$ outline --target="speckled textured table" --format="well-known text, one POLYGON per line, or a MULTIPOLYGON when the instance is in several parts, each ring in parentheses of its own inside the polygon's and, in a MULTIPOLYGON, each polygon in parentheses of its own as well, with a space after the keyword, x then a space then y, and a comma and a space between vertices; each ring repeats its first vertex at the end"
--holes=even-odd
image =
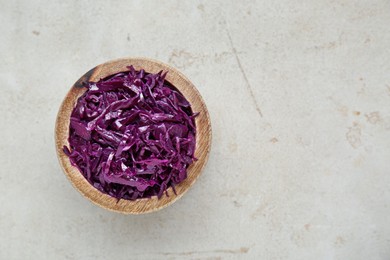
POLYGON ((2 92, 0 96, 0 187, 0 259, 390 259, 390 2, 385 0, 223 1, 0 1, 0 84, 2 92), (72 84, 84 73, 95 65, 108 60, 127 56, 144 56, 157 59, 177 67, 197 86, 208 106, 213 125, 213 144, 209 162, 197 183, 183 198, 173 205, 157 213, 139 216, 119 215, 96 207, 74 190, 61 171, 54 150, 54 121, 61 101, 72 84))

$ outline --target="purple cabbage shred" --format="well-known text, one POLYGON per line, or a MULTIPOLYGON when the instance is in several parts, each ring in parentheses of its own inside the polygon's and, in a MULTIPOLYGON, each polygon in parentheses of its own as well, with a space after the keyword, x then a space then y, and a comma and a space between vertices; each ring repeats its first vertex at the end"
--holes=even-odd
POLYGON ((196 128, 194 119, 197 114, 192 112, 190 104, 183 95, 164 79, 166 74, 161 71, 156 74, 147 73, 143 70, 137 71, 131 65, 128 71, 115 74, 96 82, 85 83, 86 91, 78 100, 71 114, 69 138, 69 147, 64 146, 63 151, 70 159, 72 165, 77 167, 90 184, 102 192, 118 199, 134 200, 154 196, 160 198, 169 187, 173 188, 187 177, 187 168, 194 160, 196 128))

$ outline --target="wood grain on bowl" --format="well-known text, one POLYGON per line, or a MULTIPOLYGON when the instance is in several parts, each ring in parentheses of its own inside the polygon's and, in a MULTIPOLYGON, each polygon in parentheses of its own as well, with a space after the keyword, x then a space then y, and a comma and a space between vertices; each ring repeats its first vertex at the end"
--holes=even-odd
POLYGON ((97 66, 86 73, 75 83, 66 96, 58 112, 55 129, 55 138, 57 155, 65 174, 76 189, 84 196, 96 204, 106 209, 127 214, 139 214, 152 212, 163 208, 171 204, 181 197, 194 183, 200 175, 203 168, 207 161, 210 150, 211 142, 211 125, 208 111, 204 102, 201 96, 195 87, 182 73, 168 65, 151 59, 143 58, 125 58, 107 62, 97 66), (171 188, 167 188, 168 196, 164 195, 159 199, 155 196, 148 198, 138 199, 134 201, 122 199, 118 201, 114 198, 99 191, 90 184, 76 167, 72 166, 68 157, 63 153, 63 147, 68 145, 70 115, 78 99, 87 89, 82 87, 82 82, 91 81, 95 82, 110 75, 127 70, 129 65, 133 65, 136 70, 144 69, 148 73, 157 73, 162 70, 168 72, 166 79, 182 93, 191 104, 192 111, 201 113, 195 118, 196 128, 196 144, 195 157, 199 159, 192 163, 189 167, 187 172, 188 176, 184 181, 175 186, 176 196, 171 188))

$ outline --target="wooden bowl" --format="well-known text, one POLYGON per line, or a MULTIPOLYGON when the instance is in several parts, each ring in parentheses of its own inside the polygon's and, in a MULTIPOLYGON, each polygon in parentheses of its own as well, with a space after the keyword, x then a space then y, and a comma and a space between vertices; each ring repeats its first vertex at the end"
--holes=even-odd
POLYGON ((76 189, 84 196, 94 203, 104 208, 109 210, 127 214, 139 214, 153 212, 161 209, 171 204, 183 196, 186 191, 195 183, 207 161, 210 149, 211 141, 211 125, 208 111, 202 98, 195 86, 181 73, 172 67, 161 62, 145 58, 124 58, 107 62, 97 66, 83 75, 72 87, 61 104, 57 117, 55 129, 55 138, 57 155, 60 163, 65 174, 76 189), (118 201, 114 198, 101 192, 90 184, 76 167, 72 166, 68 157, 63 153, 63 146, 68 146, 69 126, 71 113, 78 99, 86 90, 81 84, 86 81, 97 81, 103 78, 116 73, 129 70, 126 67, 132 65, 134 66, 136 70, 143 69, 147 72, 152 73, 156 73, 162 70, 168 72, 166 79, 182 93, 190 103, 194 112, 201 112, 195 119, 196 125, 196 144, 195 157, 199 159, 192 163, 188 169, 188 177, 179 184, 175 186, 176 192, 176 196, 170 187, 167 191, 169 196, 164 195, 159 199, 155 196, 148 198, 144 198, 133 201, 122 199, 118 201))

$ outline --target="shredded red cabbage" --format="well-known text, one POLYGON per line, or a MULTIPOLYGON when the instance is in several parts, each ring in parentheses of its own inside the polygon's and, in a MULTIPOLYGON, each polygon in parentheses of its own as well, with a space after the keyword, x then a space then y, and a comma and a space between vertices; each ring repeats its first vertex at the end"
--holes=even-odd
POLYGON ((169 187, 173 188, 187 177, 187 168, 194 161, 195 141, 196 128, 194 118, 197 114, 192 113, 190 104, 180 92, 164 79, 166 74, 161 71, 156 74, 147 73, 143 70, 137 71, 130 65, 129 71, 115 74, 96 82, 85 83, 86 91, 78 100, 71 114, 69 138, 69 147, 63 146, 64 153, 69 156, 72 165, 77 167, 86 179, 97 189, 118 199, 134 200, 140 198, 145 198, 157 195, 159 199, 169 187))

